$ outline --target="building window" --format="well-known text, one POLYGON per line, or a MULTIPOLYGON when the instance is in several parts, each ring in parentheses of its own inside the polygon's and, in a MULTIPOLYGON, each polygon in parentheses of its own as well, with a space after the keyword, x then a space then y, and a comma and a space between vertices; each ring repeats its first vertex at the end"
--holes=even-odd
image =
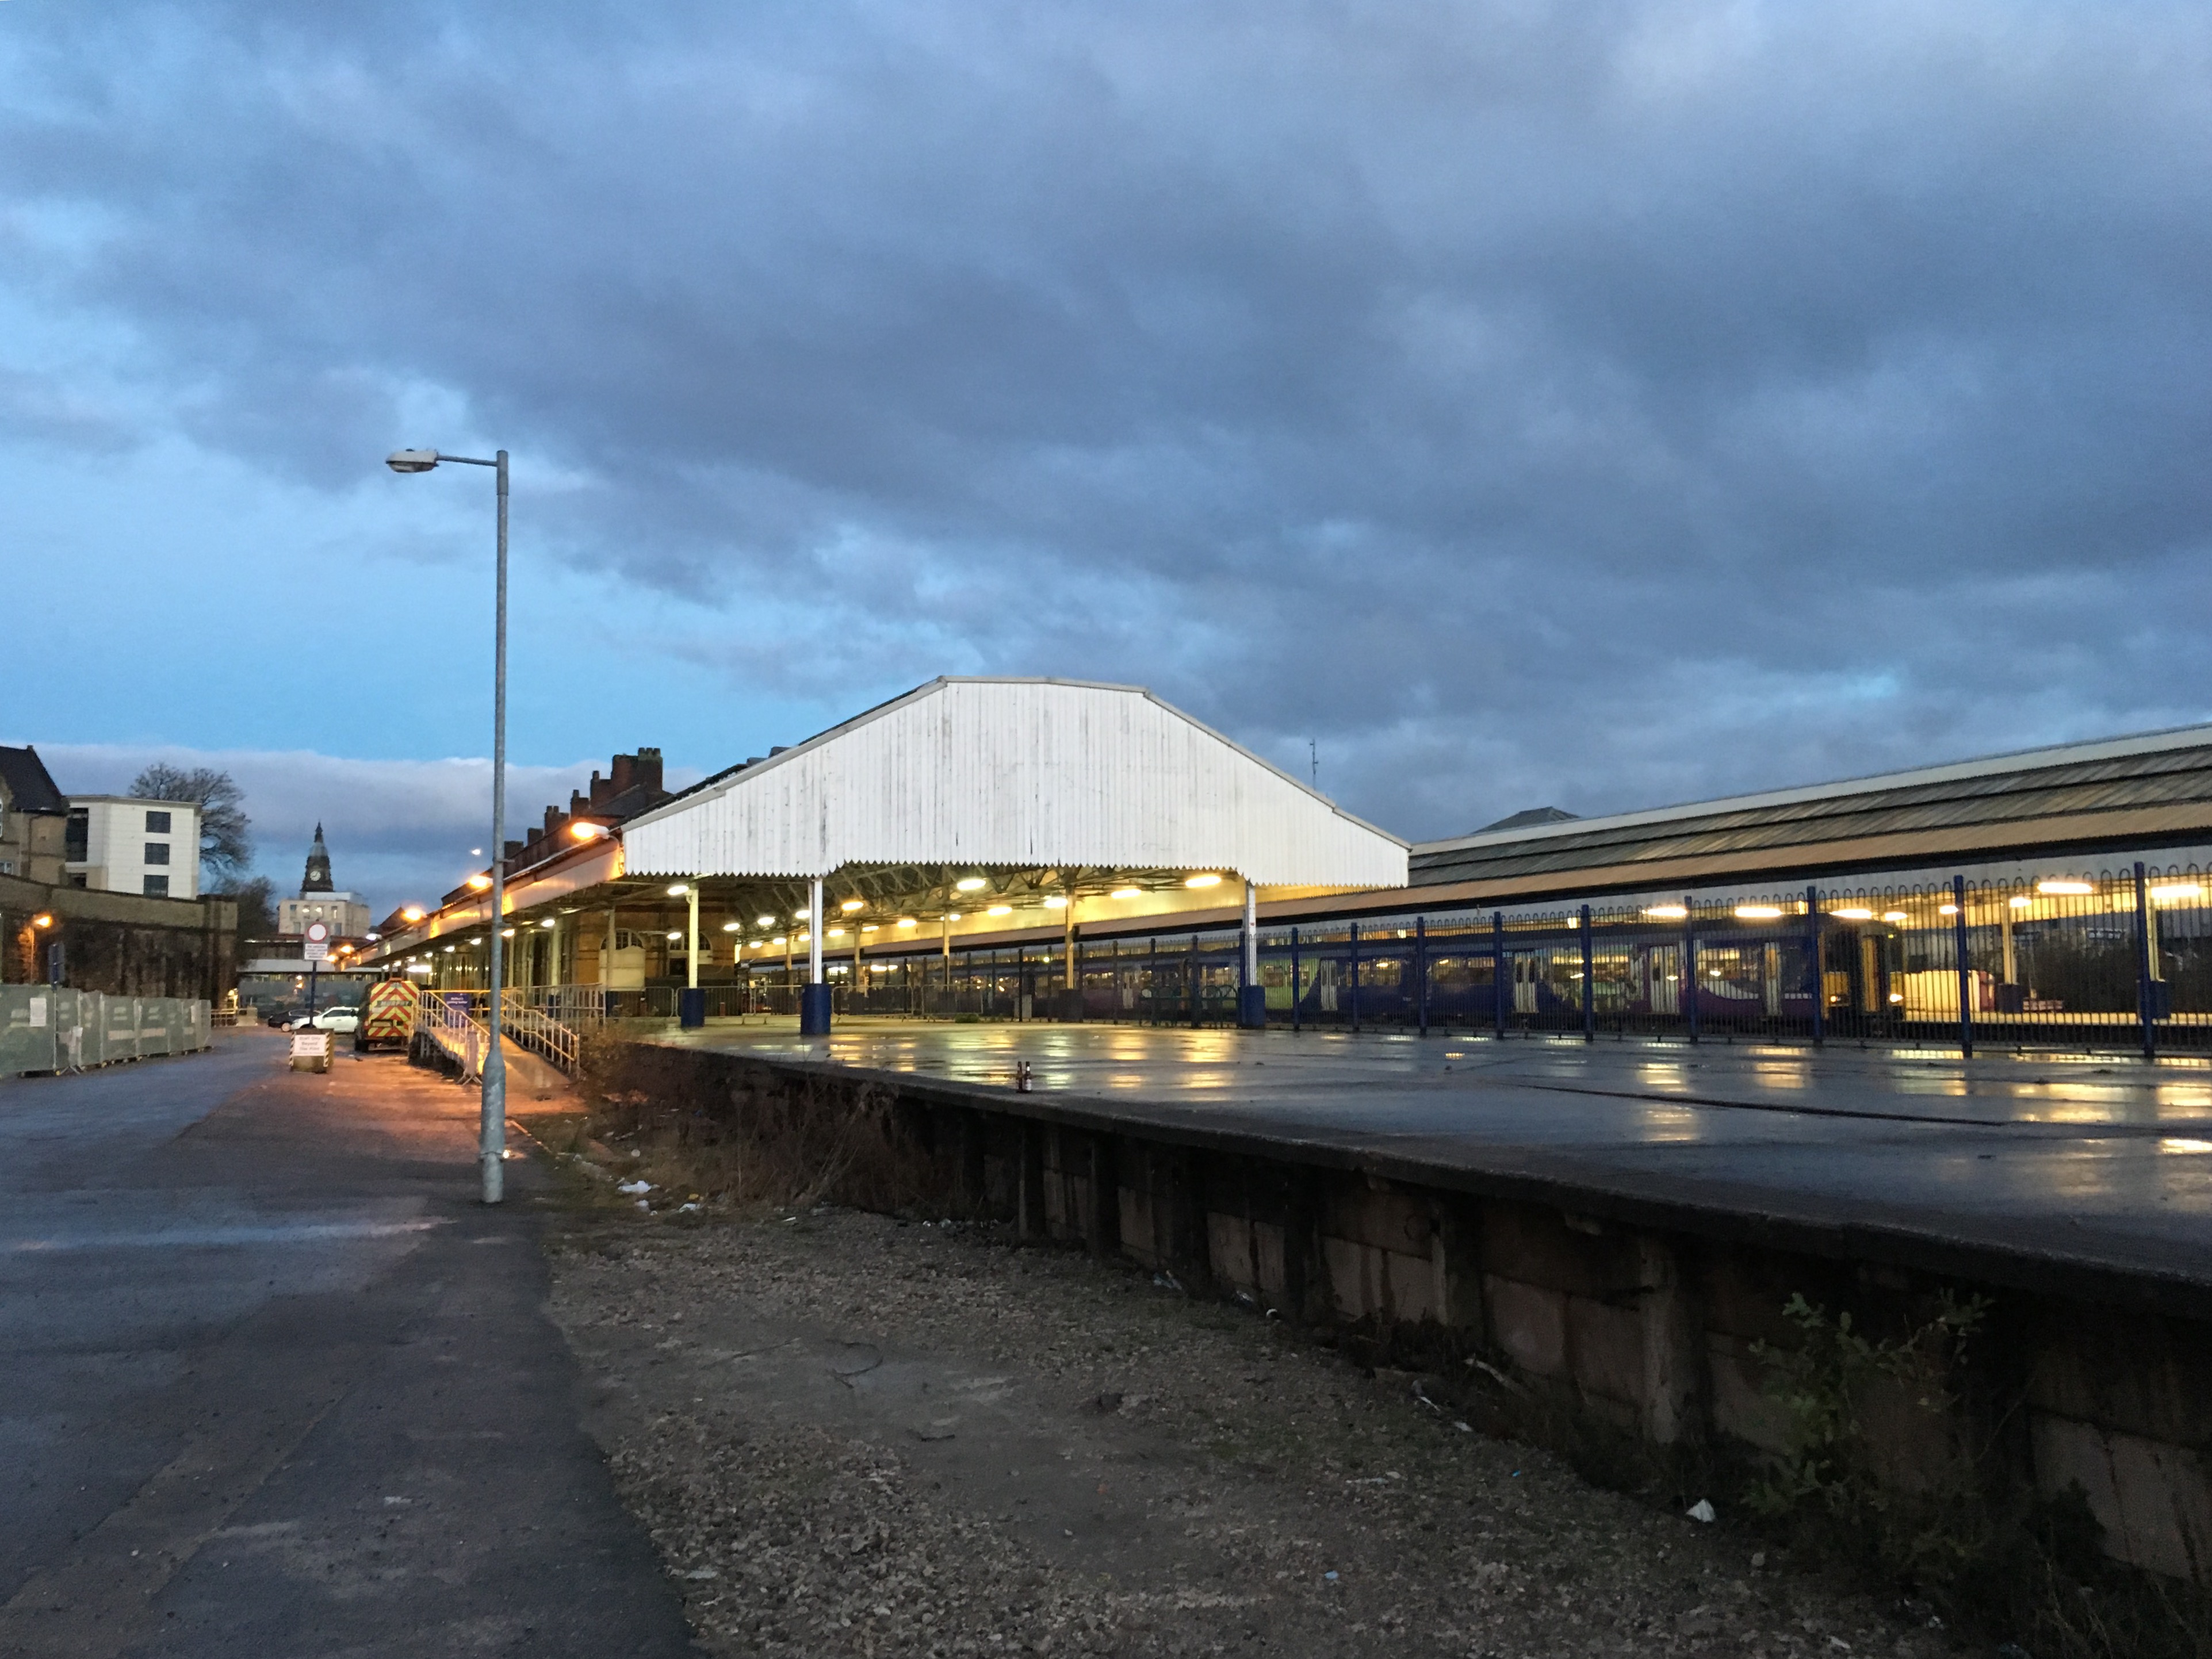
POLYGON ((146 814, 145 832, 150 834, 171 834, 172 815, 169 811, 149 810, 146 814))
POLYGON ((167 866, 170 861, 170 848, 169 843, 149 842, 144 844, 143 863, 151 866, 167 866))
POLYGON ((148 873, 144 877, 143 892, 145 896, 167 896, 169 892, 169 877, 166 874, 148 873))
POLYGON ((88 811, 83 807, 70 810, 65 826, 65 862, 85 862, 88 855, 88 811))

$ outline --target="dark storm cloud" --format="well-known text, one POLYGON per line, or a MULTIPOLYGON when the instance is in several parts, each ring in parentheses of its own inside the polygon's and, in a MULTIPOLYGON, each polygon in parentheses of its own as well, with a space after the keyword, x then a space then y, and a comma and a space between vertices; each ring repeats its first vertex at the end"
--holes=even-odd
MULTIPOLYGON (((677 654, 805 697, 958 672, 1048 672, 1143 682, 1289 764, 1320 739, 1325 788, 1402 832, 1437 835, 1539 800, 1595 811, 2200 716, 2207 477, 2207 25, 2196 9, 2154 6, 936 5, 73 8, 9 7, 8 242, 25 301, 123 322, 160 416, 205 446, 279 458, 299 481, 341 489, 428 399, 558 472, 562 556, 691 605, 677 654)), ((9 408, 50 396, 10 378, 9 408)))

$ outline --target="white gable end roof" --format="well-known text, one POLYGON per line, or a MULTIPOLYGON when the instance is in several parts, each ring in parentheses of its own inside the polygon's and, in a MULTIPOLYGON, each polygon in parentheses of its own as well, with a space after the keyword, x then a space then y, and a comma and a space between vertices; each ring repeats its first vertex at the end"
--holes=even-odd
POLYGON ((1346 814, 1317 793, 1140 689, 1058 680, 941 678, 777 756, 707 784, 632 821, 623 829, 625 869, 641 875, 823 876, 848 863, 1234 870, 1259 885, 1395 886, 1407 880, 1407 844, 1346 814))

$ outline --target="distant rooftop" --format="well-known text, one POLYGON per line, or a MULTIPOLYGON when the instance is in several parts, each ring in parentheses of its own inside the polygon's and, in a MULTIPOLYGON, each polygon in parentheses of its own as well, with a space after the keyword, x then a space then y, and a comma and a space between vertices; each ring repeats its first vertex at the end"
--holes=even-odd
POLYGON ((1543 806, 1518 811, 1485 826, 1475 834, 1506 830, 1518 829, 1576 820, 1578 816, 1555 806, 1543 806))
POLYGON ((56 814, 67 812, 69 805, 32 745, 20 747, 0 746, 0 787, 4 787, 12 811, 28 813, 56 814))

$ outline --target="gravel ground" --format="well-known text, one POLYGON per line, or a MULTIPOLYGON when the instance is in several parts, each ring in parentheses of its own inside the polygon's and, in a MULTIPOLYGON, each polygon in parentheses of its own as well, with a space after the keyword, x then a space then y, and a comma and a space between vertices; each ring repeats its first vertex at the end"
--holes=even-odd
POLYGON ((726 1654, 1935 1655, 1948 1644, 1860 1598, 1770 1560, 1757 1541, 1591 1487, 1546 1453, 1477 1434, 1415 1397, 1413 1377, 1361 1370, 1256 1316, 1062 1251, 1012 1247, 987 1231, 831 1210, 767 1222, 602 1209, 577 1215, 555 1241, 554 1309, 595 1387, 592 1417, 625 1498, 657 1539, 705 1650, 726 1654))

